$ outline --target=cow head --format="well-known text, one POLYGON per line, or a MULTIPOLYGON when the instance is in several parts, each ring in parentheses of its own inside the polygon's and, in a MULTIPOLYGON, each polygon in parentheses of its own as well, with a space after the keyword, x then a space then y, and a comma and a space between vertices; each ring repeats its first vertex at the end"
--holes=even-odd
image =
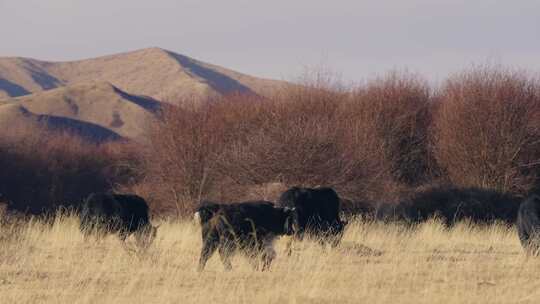
POLYGON ((284 231, 286 235, 292 235, 298 233, 299 230, 298 215, 296 208, 292 208, 286 207, 282 210, 285 214, 285 218, 284 231))
POLYGON ((203 224, 207 222, 220 210, 221 206, 220 204, 215 203, 207 201, 203 201, 197 209, 194 215, 194 220, 200 224, 203 224))

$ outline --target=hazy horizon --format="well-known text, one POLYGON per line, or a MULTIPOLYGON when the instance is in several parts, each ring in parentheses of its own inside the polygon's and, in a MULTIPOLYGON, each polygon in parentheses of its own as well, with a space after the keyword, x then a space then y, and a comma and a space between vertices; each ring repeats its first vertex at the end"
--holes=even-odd
POLYGON ((303 0, 262 2, 258 1, 234 0, 225 2, 160 0, 149 2, 137 0, 95 1, 52 0, 46 2, 35 0, 0 0, 0 34, 5 38, 0 45, 0 56, 19 56, 54 61, 64 61, 90 58, 150 47, 158 47, 255 76, 289 80, 299 76, 307 68, 324 67, 341 76, 344 81, 359 81, 395 68, 420 73, 433 82, 473 64, 489 62, 536 71, 540 69, 540 2, 531 0, 501 4, 493 0, 483 0, 471 2, 443 0, 436 3, 425 0, 415 0, 405 3, 394 1, 334 1, 330 3, 303 0))

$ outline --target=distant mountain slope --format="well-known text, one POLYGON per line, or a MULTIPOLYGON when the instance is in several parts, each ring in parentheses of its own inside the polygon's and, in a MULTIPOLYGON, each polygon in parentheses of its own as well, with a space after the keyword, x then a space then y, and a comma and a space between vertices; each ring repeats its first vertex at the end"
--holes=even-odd
POLYGON ((67 129, 83 137, 98 140, 126 138, 144 142, 148 124, 156 120, 156 114, 161 107, 161 102, 180 103, 183 98, 202 98, 237 92, 267 96, 286 84, 285 82, 258 78, 199 61, 189 57, 158 48, 150 48, 130 52, 77 61, 63 62, 49 62, 26 58, 14 57, 0 58, 0 126, 8 126, 15 122, 29 123, 46 121, 49 127, 67 129))
MULTIPOLYGON (((0 110, 10 105, 1 105, 2 102, 20 106, 19 110, 23 109, 44 119, 43 117, 49 117, 50 123, 57 127, 68 123, 72 123, 72 128, 81 129, 78 133, 85 132, 82 128, 89 125, 98 126, 122 137, 139 140, 143 140, 148 124, 155 120, 155 113, 160 107, 160 102, 149 98, 132 95, 117 88, 109 83, 102 82, 68 86, 10 99, 0 101, 0 110)), ((0 118, 6 120, 8 114, 4 113, 0 118)), ((14 107, 9 111, 14 111, 14 107)))
POLYGON ((0 58, 0 98, 20 96, 73 84, 101 81, 110 83, 124 91, 132 94, 149 96, 158 100, 174 103, 185 97, 202 97, 235 92, 253 93, 261 95, 266 95, 283 85, 284 82, 253 77, 199 61, 188 57, 158 48, 149 48, 131 52, 83 60, 67 62, 48 62, 25 58, 0 58))
POLYGON ((63 83, 49 74, 46 69, 43 69, 44 63, 36 60, 23 58, 0 58, 0 98, 21 96, 40 91, 55 88, 64 85, 63 83))
POLYGON ((63 117, 35 114, 31 112, 23 106, 19 104, 14 103, 12 104, 0 104, 0 128, 4 129, 9 128, 17 128, 17 126, 25 127, 32 126, 44 126, 50 130, 60 130, 65 131, 84 139, 89 142, 99 143, 106 141, 113 141, 122 139, 122 137, 109 129, 90 123, 63 117))

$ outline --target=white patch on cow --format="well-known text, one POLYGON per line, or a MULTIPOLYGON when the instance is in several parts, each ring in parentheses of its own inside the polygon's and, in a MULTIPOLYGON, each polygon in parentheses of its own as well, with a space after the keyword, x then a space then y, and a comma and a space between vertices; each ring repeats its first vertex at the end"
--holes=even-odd
POLYGON ((195 212, 193 218, 195 222, 200 224, 201 222, 201 220, 199 212, 195 212))

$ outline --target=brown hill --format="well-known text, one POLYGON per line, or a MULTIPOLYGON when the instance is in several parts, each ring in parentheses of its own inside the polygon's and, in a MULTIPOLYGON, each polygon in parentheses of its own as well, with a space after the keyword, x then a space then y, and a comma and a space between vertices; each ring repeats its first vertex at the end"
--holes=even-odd
POLYGON ((122 90, 131 94, 149 96, 158 100, 175 103, 184 97, 204 97, 216 94, 225 94, 234 92, 253 93, 261 95, 267 95, 273 90, 283 85, 284 82, 253 77, 199 61, 188 57, 158 48, 149 48, 131 52, 83 60, 67 62, 48 62, 25 58, 0 58, 0 98, 23 96, 33 93, 74 84, 100 81, 109 83, 122 90))
POLYGON ((285 82, 257 78, 196 60, 192 58, 157 48, 149 48, 131 52, 83 60, 67 62, 49 62, 19 57, 0 58, 0 125, 9 126, 16 122, 30 123, 46 121, 48 126, 70 130, 85 137, 95 135, 95 139, 113 139, 122 137, 143 141, 147 124, 156 119, 156 113, 160 106, 160 101, 178 103, 184 98, 200 98, 237 92, 261 95, 268 95, 283 86, 285 82))
POLYGON ((155 118, 155 114, 160 106, 159 102, 152 99, 129 94, 108 83, 101 82, 97 83, 82 84, 58 88, 33 94, 5 100, 9 105, 0 105, 0 122, 12 121, 16 119, 37 119, 26 114, 38 115, 39 121, 48 118, 48 123, 59 127, 70 123, 77 128, 83 128, 90 123, 94 130, 94 126, 99 126, 123 137, 139 140, 143 140, 147 124, 152 122, 155 118))
POLYGON ((11 131, 8 136, 18 136, 26 134, 27 131, 33 128, 45 128, 49 130, 57 130, 66 131, 83 139, 89 142, 93 142, 97 143, 122 139, 122 137, 109 129, 95 124, 72 119, 68 118, 49 115, 34 114, 24 107, 18 104, 0 104, 0 128, 11 131))

